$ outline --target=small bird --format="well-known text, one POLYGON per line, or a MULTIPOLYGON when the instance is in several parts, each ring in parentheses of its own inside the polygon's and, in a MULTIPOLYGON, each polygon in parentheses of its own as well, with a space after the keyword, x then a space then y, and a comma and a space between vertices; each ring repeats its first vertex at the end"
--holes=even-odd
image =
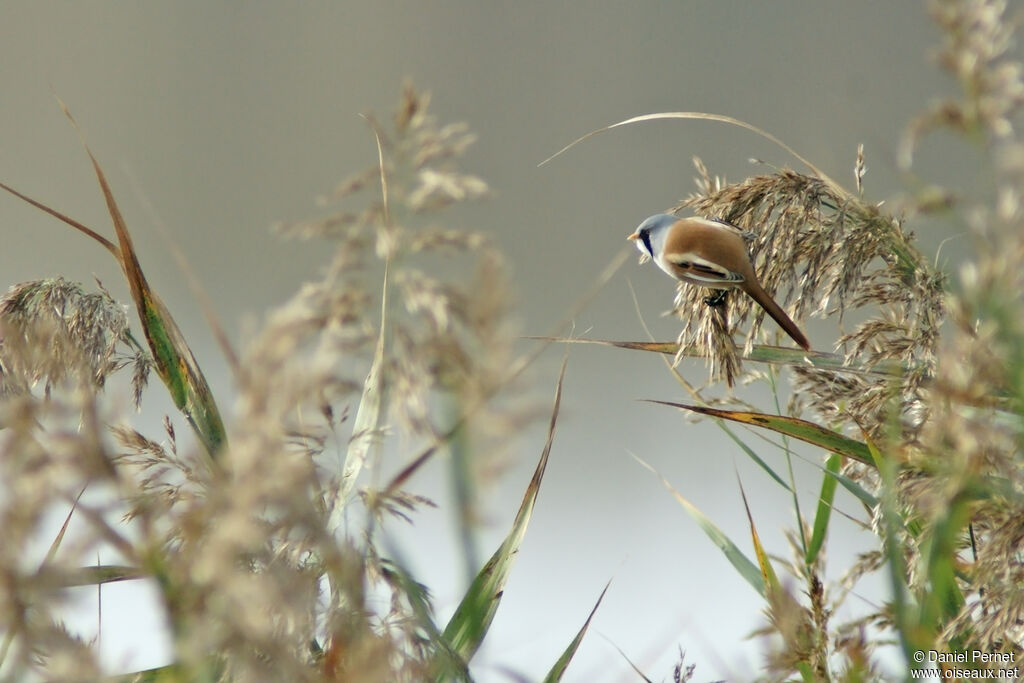
POLYGON ((799 346, 810 351, 810 345, 805 335, 759 283, 746 248, 744 231, 723 221, 694 217, 683 218, 668 214, 658 214, 645 219, 628 239, 635 241, 638 249, 652 259, 664 272, 684 282, 722 291, 704 301, 712 306, 721 305, 728 289, 739 288, 746 293, 766 311, 799 346))

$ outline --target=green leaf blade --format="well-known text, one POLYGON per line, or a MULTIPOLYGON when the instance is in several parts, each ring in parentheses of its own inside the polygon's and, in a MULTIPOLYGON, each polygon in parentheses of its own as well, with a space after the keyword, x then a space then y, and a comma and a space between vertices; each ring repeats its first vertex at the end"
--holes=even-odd
POLYGON ((815 564, 825 539, 830 521, 834 498, 838 482, 835 476, 838 472, 840 466, 841 458, 838 454, 832 454, 827 460, 825 466, 826 472, 823 479, 810 542, 805 555, 805 564, 809 566, 815 564))
POLYGON ((543 683, 556 683, 561 680, 564 674, 576 652, 590 624, 610 585, 610 581, 605 586, 583 625, 570 643, 545 677, 543 683))
POLYGON ((468 662, 478 649, 492 622, 500 602, 505 585, 530 521, 552 447, 559 410, 567 361, 567 357, 563 362, 556 389, 546 442, 511 529, 505 539, 474 579, 442 634, 452 649, 468 662))
POLYGON ((875 461, 867 445, 838 433, 805 420, 784 416, 744 411, 733 411, 658 400, 650 402, 767 429, 820 447, 831 452, 846 456, 868 465, 875 466, 875 461))

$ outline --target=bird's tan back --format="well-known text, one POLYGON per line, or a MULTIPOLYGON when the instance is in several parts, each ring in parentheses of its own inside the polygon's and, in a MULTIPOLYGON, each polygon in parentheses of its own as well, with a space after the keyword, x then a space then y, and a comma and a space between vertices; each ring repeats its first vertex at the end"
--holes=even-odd
POLYGON ((674 262, 687 259, 686 254, 693 254, 707 261, 711 262, 740 275, 747 281, 757 281, 748 254, 746 244, 741 235, 735 230, 704 219, 681 219, 672 229, 667 236, 664 248, 664 257, 667 261, 674 262))

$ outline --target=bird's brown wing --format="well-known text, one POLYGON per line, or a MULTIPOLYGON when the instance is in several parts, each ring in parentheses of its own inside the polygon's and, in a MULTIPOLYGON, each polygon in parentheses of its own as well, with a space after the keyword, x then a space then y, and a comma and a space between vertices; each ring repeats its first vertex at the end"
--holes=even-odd
POLYGON ((730 226, 705 219, 682 219, 667 237, 663 252, 663 260, 671 265, 678 277, 692 283, 714 288, 731 287, 743 282, 756 279, 747 253, 746 246, 740 232, 730 226))
POLYGON ((708 260, 693 252, 664 254, 664 259, 676 277, 689 283, 712 288, 727 288, 735 286, 743 282, 745 277, 741 274, 723 267, 719 264, 708 260))

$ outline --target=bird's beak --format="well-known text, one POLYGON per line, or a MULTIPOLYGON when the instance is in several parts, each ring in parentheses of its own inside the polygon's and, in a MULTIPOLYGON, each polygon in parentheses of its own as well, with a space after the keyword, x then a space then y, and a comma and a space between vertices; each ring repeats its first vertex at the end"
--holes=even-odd
POLYGON ((637 233, 633 233, 627 237, 628 240, 633 241, 639 239, 639 234, 637 233))

